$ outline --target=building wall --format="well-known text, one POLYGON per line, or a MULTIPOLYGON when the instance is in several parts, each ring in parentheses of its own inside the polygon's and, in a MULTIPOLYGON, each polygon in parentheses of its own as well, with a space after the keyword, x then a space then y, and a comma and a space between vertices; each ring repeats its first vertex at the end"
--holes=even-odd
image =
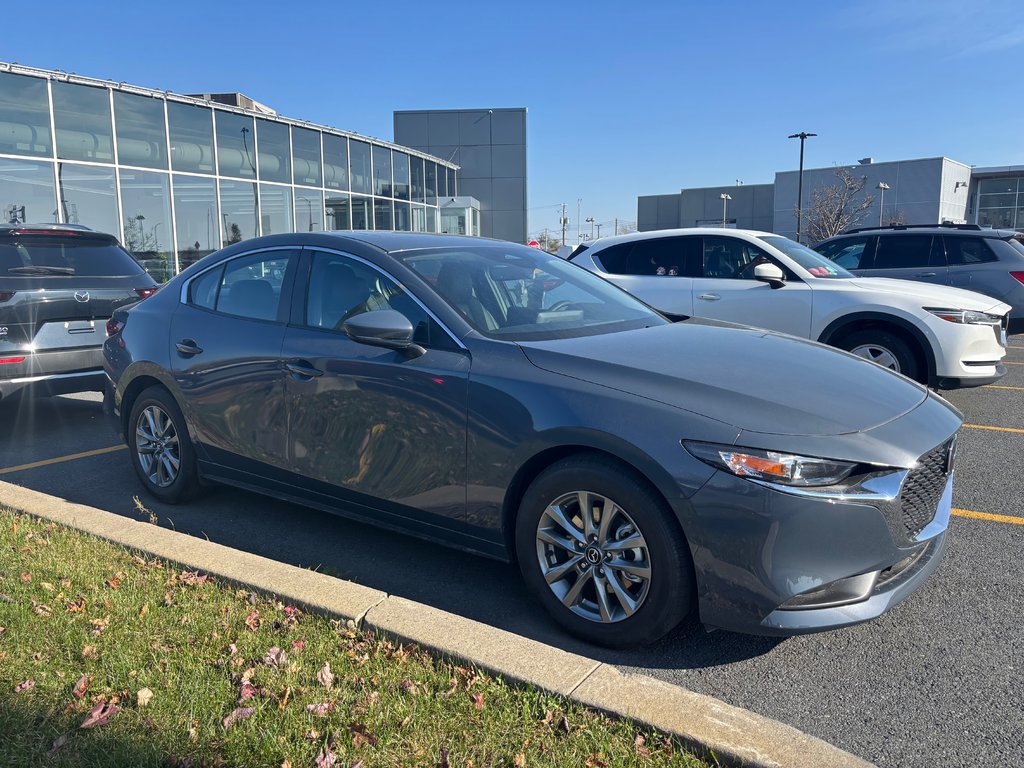
POLYGON ((469 110, 395 111, 394 116, 394 138, 397 143, 458 164, 460 168, 458 194, 471 196, 480 201, 481 235, 523 243, 527 242, 527 145, 526 136, 527 110, 523 108, 494 108, 469 110))
POLYGON ((743 229, 770 231, 773 224, 774 208, 773 202, 774 198, 773 185, 769 184, 739 185, 681 190, 680 227, 709 226, 719 226, 723 218, 723 205, 722 194, 727 194, 732 198, 725 202, 725 215, 727 226, 743 229))
POLYGON ((642 196, 638 198, 638 204, 637 225, 638 231, 650 231, 654 230, 678 228, 680 223, 681 194, 663 194, 661 195, 642 196))

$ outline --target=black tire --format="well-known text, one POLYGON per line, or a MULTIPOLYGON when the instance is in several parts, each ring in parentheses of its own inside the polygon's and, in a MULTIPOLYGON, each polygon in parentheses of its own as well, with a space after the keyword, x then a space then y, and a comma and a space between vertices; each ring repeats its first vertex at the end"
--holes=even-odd
MULTIPOLYGON (((883 329, 865 329, 846 336, 835 346, 851 352, 859 348, 871 347, 888 353, 896 363, 898 371, 909 378, 925 383, 924 372, 916 354, 910 345, 900 337, 883 329)), ((858 355, 867 359, 872 359, 863 355, 858 355)))
POLYGON ((190 439, 182 412, 169 392, 160 386, 152 386, 143 391, 134 402, 127 425, 127 441, 132 463, 136 473, 148 492, 162 502, 176 504, 192 499, 200 489, 194 446, 190 439), (164 442, 160 444, 150 441, 140 447, 140 429, 144 433, 161 437, 164 442), (160 426, 167 425, 163 430, 155 429, 147 417, 156 417, 154 422, 160 426), (171 478, 168 468, 177 460, 177 469, 171 478))
MULTIPOLYGON (((591 643, 616 648, 637 646, 655 642, 676 627, 690 612, 695 602, 694 571, 690 552, 681 528, 664 499, 635 471, 611 458, 596 454, 587 454, 564 459, 547 468, 531 483, 520 504, 515 533, 518 562, 525 582, 552 617, 568 632, 591 643), (611 501, 620 510, 610 513, 608 526, 625 523, 606 538, 611 548, 630 537, 631 525, 642 536, 643 548, 613 552, 595 546, 597 559, 583 565, 593 553, 591 546, 574 553, 567 547, 558 548, 539 539, 541 523, 554 523, 548 513, 549 505, 576 492, 587 492, 611 501), (568 608, 554 590, 568 588, 563 596, 568 598, 585 572, 592 581, 577 591, 581 603, 568 608), (543 573, 567 566, 568 559, 582 558, 582 562, 564 571, 566 577, 550 587, 543 573), (617 596, 624 586, 640 599, 631 615, 625 612, 626 603, 617 596), (640 565, 650 572, 645 587, 643 578, 617 570, 625 565, 640 565), (605 606, 599 605, 597 584, 604 584, 605 606), (617 618, 603 610, 610 605, 619 614, 617 618), (600 614, 588 618, 573 610, 600 614), (565 557, 565 561, 553 565, 552 558, 565 557), (587 603, 586 594, 595 596, 587 603)), ((581 505, 572 506, 571 499, 563 509, 579 511, 581 505)), ((551 524, 545 531, 565 531, 551 524)), ((608 507, 601 505, 598 522, 608 507)), ((565 540, 579 549, 572 537, 565 540)))

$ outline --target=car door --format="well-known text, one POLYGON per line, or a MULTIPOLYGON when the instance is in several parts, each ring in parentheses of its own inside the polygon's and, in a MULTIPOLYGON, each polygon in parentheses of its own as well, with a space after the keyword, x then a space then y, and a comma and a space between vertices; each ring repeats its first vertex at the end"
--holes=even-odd
POLYGON ((182 397, 185 414, 194 428, 202 458, 224 466, 259 472, 259 464, 284 467, 287 419, 284 407, 285 375, 279 360, 298 250, 272 249, 241 255, 201 273, 186 284, 184 300, 171 319, 170 368, 182 397))
POLYGON ((941 236, 934 236, 930 234, 912 234, 896 233, 878 236, 871 268, 857 270, 858 276, 895 278, 929 282, 942 285, 948 284, 948 270, 941 236))
POLYGON ((726 321, 779 331, 806 338, 810 335, 812 311, 812 290, 783 264, 749 241, 730 236, 704 235, 703 240, 703 260, 702 275, 693 280, 693 311, 695 316, 726 321), (773 288, 770 284, 754 279, 754 268, 761 263, 772 263, 782 268, 788 279, 782 288, 773 288))
POLYGON ((287 374, 288 459, 292 472, 331 485, 329 492, 351 502, 381 506, 403 516, 443 522, 462 521, 465 513, 467 398, 470 355, 412 295, 378 268, 355 256, 312 249, 304 251, 291 322, 285 333, 282 354, 287 374), (423 350, 422 355, 352 341, 343 330, 344 321, 355 314, 389 308, 405 314, 416 330, 414 340, 423 350))
MULTIPOLYGON (((1002 299, 1005 294, 993 289, 986 279, 993 276, 993 272, 987 265, 996 262, 998 258, 984 237, 959 235, 948 235, 943 237, 948 264, 949 282, 952 286, 976 291, 1002 299)), ((1006 272, 1001 272, 1000 277, 1006 277, 1006 272)))
POLYGON ((687 316, 693 315, 692 298, 692 278, 700 270, 702 238, 698 235, 642 239, 619 244, 597 252, 593 256, 595 263, 612 282, 651 306, 670 315, 687 316))

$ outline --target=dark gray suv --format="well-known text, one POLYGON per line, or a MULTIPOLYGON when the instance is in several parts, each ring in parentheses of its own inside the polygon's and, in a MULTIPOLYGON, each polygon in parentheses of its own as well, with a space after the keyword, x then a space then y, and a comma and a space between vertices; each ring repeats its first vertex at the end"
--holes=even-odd
POLYGON ((855 229, 824 241, 813 247, 820 253, 858 276, 898 278, 929 282, 966 289, 990 296, 1011 305, 1010 324, 1011 333, 1024 329, 1024 233, 964 224, 900 225, 855 229))
POLYGON ((14 225, 0 225, 0 400, 18 393, 47 394, 102 390, 106 381, 102 368, 102 343, 106 337, 105 326, 116 308, 138 301, 156 291, 157 284, 113 236, 70 224, 14 225))

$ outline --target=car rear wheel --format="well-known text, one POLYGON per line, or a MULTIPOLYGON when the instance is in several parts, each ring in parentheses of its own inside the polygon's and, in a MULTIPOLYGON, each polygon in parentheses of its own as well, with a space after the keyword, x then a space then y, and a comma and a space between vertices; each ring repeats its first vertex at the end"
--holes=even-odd
POLYGON ((911 347, 902 339, 888 331, 868 329, 856 332, 844 338, 839 346, 855 355, 905 375, 910 378, 921 381, 921 367, 911 347))
POLYGON ((133 404, 128 426, 128 443, 134 469, 149 492, 162 501, 173 504, 189 499, 198 491, 199 485, 194 450, 180 409, 170 394, 161 387, 150 387, 142 392, 133 404))
POLYGON ((694 602, 693 563, 684 536, 666 503, 638 474, 613 460, 594 455, 569 458, 552 465, 536 478, 523 497, 516 525, 516 541, 519 564, 525 581, 554 619, 568 631, 587 641, 611 647, 635 646, 653 642, 668 633, 686 617, 694 602))

